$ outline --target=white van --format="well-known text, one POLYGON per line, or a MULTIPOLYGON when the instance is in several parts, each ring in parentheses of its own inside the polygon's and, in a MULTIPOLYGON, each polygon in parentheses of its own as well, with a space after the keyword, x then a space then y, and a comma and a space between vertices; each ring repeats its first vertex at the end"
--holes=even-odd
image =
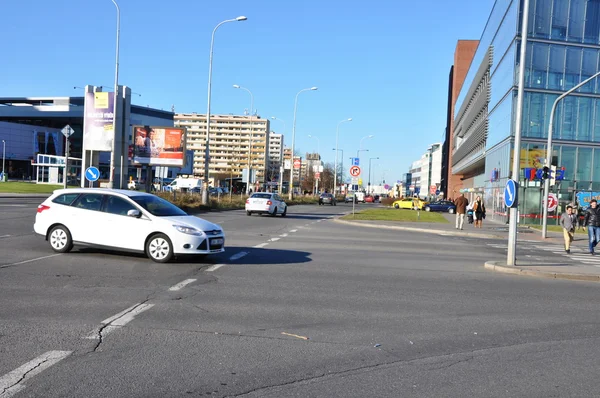
POLYGON ((202 187, 202 180, 198 178, 183 178, 179 177, 174 180, 167 186, 165 188, 166 191, 176 191, 193 192, 197 192, 201 191, 202 187))

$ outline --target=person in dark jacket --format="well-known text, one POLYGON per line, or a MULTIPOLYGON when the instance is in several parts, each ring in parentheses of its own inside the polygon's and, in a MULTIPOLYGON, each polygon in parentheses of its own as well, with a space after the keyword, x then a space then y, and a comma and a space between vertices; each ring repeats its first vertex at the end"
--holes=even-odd
POLYGON ((464 196, 464 194, 461 194, 460 197, 455 200, 454 203, 456 206, 456 229, 458 229, 462 230, 463 228, 464 219, 466 211, 466 208, 469 203, 469 201, 464 196))
POLYGON ((584 219, 584 225, 588 227, 589 246, 589 250, 590 254, 594 255, 594 249, 600 240, 600 208, 597 207, 597 202, 595 198, 590 201, 590 207, 586 211, 584 219))
POLYGON ((481 198, 480 196, 477 196, 475 201, 473 205, 474 216, 475 220, 475 228, 480 227, 478 228, 482 228, 482 221, 485 217, 486 210, 485 207, 484 203, 481 198))

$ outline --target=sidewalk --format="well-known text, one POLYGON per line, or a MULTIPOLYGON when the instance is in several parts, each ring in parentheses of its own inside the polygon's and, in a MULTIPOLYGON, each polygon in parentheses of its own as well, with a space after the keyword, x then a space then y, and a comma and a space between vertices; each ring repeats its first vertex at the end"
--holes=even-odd
MULTIPOLYGON (((456 230, 455 225, 455 215, 441 213, 450 222, 444 223, 377 221, 366 221, 362 220, 350 221, 335 219, 335 222, 356 226, 393 230, 408 231, 449 236, 458 236, 475 238, 508 240, 508 225, 498 219, 494 220, 490 218, 484 220, 482 229, 475 229, 473 225, 465 222, 464 230, 456 230)), ((600 282, 600 265, 588 264, 575 260, 569 260, 568 255, 556 254, 553 262, 538 263, 517 261, 517 266, 508 266, 505 261, 489 261, 485 263, 484 268, 497 272, 528 276, 542 277, 558 279, 578 280, 600 282)), ((517 248, 520 242, 524 243, 545 244, 563 247, 564 243, 563 237, 561 232, 548 231, 546 240, 542 238, 541 231, 524 226, 517 226, 517 248)), ((576 246, 587 249, 587 234, 576 234, 574 242, 576 246)), ((597 258, 600 260, 600 249, 597 258)), ((590 259, 596 258, 590 255, 590 259)))

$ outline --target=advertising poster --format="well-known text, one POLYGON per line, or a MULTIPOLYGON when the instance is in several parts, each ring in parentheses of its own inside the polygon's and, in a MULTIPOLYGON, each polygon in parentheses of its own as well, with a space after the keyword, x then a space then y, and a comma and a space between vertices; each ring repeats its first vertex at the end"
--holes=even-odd
POLYGON ((151 165, 185 167, 185 129, 172 127, 134 126, 133 129, 134 145, 133 152, 133 164, 142 165, 151 165))
POLYGON ((110 92, 97 92, 93 93, 86 93, 85 97, 84 114, 83 146, 85 150, 102 151, 112 151, 112 145, 114 137, 113 119, 114 101, 114 93, 110 92))
POLYGON ((590 205, 590 203, 592 199, 597 199, 595 200, 600 201, 600 192, 581 191, 576 193, 577 202, 580 207, 584 210, 586 210, 590 205))

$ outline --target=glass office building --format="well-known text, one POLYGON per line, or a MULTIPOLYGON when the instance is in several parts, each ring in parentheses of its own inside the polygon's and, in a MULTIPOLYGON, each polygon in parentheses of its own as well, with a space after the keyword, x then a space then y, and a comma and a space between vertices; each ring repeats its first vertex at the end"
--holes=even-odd
MULTIPOLYGON (((461 175, 464 182, 463 191, 484 191, 487 208, 501 218, 506 210, 503 206, 502 194, 512 166, 520 60, 522 0, 497 0, 490 15, 468 73, 455 105, 451 173, 461 175)), ((530 0, 529 4, 522 125, 522 141, 520 152, 521 183, 519 210, 521 223, 539 223, 542 210, 542 182, 538 180, 525 180, 524 168, 542 168, 545 162, 548 125, 552 105, 560 95, 600 71, 600 0, 530 0)), ((575 203, 585 207, 591 196, 600 195, 600 78, 596 78, 559 102, 555 115, 552 154, 552 164, 564 170, 564 179, 550 188, 557 196, 560 206, 549 215, 556 219, 567 203, 575 203)))

